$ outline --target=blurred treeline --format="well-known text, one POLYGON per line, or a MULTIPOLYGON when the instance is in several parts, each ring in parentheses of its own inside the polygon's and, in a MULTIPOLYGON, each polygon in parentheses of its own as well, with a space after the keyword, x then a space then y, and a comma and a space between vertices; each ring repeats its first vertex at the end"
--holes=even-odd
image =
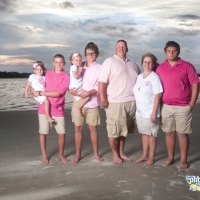
MULTIPOLYGON (((23 72, 25 73, 14 72, 0 71, 0 78, 28 78, 29 77, 31 73, 27 73, 23 72)), ((200 74, 197 75, 200 77, 200 74)))
POLYGON ((28 78, 29 77, 31 73, 27 73, 23 72, 25 73, 14 72, 0 71, 0 78, 28 78))

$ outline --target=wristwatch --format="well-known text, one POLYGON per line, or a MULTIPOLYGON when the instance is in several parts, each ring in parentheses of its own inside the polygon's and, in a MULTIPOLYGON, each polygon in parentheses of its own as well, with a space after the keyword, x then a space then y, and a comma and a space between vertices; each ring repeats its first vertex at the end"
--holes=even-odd
POLYGON ((41 96, 41 91, 39 91, 39 96, 41 96))

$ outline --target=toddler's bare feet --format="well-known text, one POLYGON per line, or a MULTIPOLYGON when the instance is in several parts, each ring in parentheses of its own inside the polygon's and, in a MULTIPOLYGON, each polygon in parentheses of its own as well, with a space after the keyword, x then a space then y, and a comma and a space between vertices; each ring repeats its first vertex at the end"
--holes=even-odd
POLYGON ((136 160, 137 164, 138 163, 145 161, 149 160, 148 159, 148 157, 147 156, 143 156, 136 160))
POLYGON ((42 157, 42 164, 47 165, 49 164, 48 158, 46 157, 42 157))
POLYGON ((67 163, 68 161, 67 157, 66 159, 62 154, 60 157, 59 155, 60 160, 64 163, 67 163))
POLYGON ((81 160, 81 156, 75 156, 72 160, 71 159, 72 163, 77 163, 81 160))

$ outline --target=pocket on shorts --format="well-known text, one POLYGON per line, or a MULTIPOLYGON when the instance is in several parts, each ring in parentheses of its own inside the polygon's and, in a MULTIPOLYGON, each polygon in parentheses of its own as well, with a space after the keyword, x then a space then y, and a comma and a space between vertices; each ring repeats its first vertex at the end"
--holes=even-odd
POLYGON ((116 121, 111 119, 107 119, 106 121, 107 125, 107 131, 109 135, 114 135, 118 132, 117 131, 116 121))
POLYGON ((191 109, 189 105, 185 107, 185 108, 187 112, 191 112, 191 109))

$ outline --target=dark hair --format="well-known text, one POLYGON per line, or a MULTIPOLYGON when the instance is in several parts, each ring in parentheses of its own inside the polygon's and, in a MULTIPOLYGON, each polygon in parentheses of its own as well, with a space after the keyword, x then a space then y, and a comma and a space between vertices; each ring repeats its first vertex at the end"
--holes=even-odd
POLYGON ((177 42, 173 41, 168 41, 165 46, 164 49, 165 53, 168 47, 175 47, 177 50, 179 55, 180 53, 180 46, 177 42))
POLYGON ((43 62, 41 61, 37 61, 33 64, 35 65, 36 63, 36 67, 34 68, 33 66, 34 71, 38 65, 39 66, 43 69, 43 75, 45 75, 47 69, 46 68, 43 62))
POLYGON ((118 40, 116 44, 120 42, 123 42, 126 46, 127 50, 128 48, 128 46, 126 41, 121 39, 119 40, 118 40))
POLYGON ((84 51, 84 55, 86 56, 86 51, 89 49, 94 50, 98 58, 99 52, 99 50, 96 44, 92 42, 91 42, 87 44, 84 51))
POLYGON ((57 54, 53 57, 53 61, 55 58, 62 58, 65 63, 65 59, 63 55, 61 54, 57 54))

